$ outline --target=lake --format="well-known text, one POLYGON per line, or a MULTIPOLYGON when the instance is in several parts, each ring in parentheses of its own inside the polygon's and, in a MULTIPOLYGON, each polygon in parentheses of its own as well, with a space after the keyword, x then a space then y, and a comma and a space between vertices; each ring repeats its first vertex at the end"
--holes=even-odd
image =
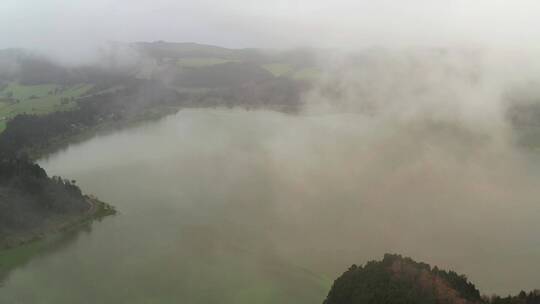
POLYGON ((76 234, 52 250, 36 256, 11 272, 0 288, 0 303, 115 303, 322 303, 334 279, 351 265, 382 258, 384 252, 395 252, 466 274, 485 293, 504 293, 539 288, 540 238, 539 168, 534 158, 506 143, 478 139, 476 135, 445 129, 435 134, 420 127, 394 127, 356 114, 306 115, 296 116, 267 111, 205 109, 182 111, 165 119, 93 138, 83 143, 75 144, 40 161, 49 174, 75 179, 84 192, 94 195, 116 207, 119 214, 94 223, 91 228, 76 234))

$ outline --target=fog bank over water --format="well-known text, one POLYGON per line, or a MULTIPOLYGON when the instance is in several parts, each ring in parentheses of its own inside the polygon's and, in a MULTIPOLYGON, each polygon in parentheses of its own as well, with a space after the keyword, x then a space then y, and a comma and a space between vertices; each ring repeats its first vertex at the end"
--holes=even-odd
MULTIPOLYGON (((331 206, 331 211, 321 207, 321 218, 334 218, 334 227, 324 231, 339 230, 338 234, 328 235, 328 239, 339 243, 345 238, 351 251, 376 252, 381 250, 401 252, 469 274, 473 282, 478 282, 481 292, 512 292, 508 278, 530 288, 538 288, 531 266, 538 262, 540 246, 533 236, 538 226, 534 222, 540 213, 538 202, 538 160, 516 144, 515 130, 508 120, 507 111, 516 87, 536 85, 540 78, 538 61, 526 51, 512 52, 490 49, 412 49, 397 51, 375 49, 351 56, 339 56, 326 62, 328 73, 305 98, 304 113, 325 117, 324 113, 335 113, 331 132, 315 132, 318 160, 306 158, 300 161, 315 162, 305 166, 319 173, 318 177, 301 189, 311 189, 313 201, 325 201, 320 205, 331 206)), ((310 155, 309 151, 292 148, 301 155, 310 155)), ((329 248, 341 248, 335 244, 329 248)), ((312 172, 308 176, 318 176, 312 172)))
POLYGON ((5 121, 26 110, 25 102, 57 98, 58 105, 35 113, 52 115, 42 138, 24 123, 6 138, 29 149, 39 139, 38 148, 84 131, 156 116, 182 107, 178 114, 91 138, 39 161, 49 174, 76 180, 81 189, 118 208, 119 215, 107 218, 13 271, 0 284, 0 303, 42 304, 253 303, 322 303, 332 281, 352 264, 361 264, 387 253, 397 253, 467 275, 483 293, 505 294, 540 288, 540 155, 540 51, 540 0, 412 0, 406 1, 330 0, 221 1, 143 0, 2 0, 0 4, 0 48, 22 48, 26 51, 5 51, 3 89, 24 84, 23 75, 36 76, 27 100, 20 100, 13 88, 5 92, 0 104, 21 107, 21 112, 6 111, 5 121), (66 94, 71 85, 89 89, 68 99, 66 94), (43 96, 32 95, 38 84, 44 91, 43 96), (35 71, 22 62, 31 62, 36 53, 35 71), (296 113, 288 114, 267 110, 278 109, 296 113), (209 108, 214 105, 226 105, 232 108, 209 108))
POLYGON ((80 187, 119 208, 120 215, 106 220, 57 254, 33 260, 30 265, 13 272, 2 289, 0 301, 23 297, 27 303, 46 289, 53 304, 66 303, 84 293, 87 283, 97 284, 88 303, 114 303, 129 298, 136 302, 186 299, 189 303, 238 303, 256 298, 269 303, 321 303, 332 279, 354 263, 360 264, 389 252, 396 252, 468 275, 483 292, 504 294, 539 288, 540 275, 534 266, 540 264, 540 244, 536 235, 540 225, 540 164, 538 155, 516 144, 515 131, 507 120, 508 92, 518 84, 531 84, 538 79, 536 61, 514 54, 491 53, 480 50, 426 50, 373 50, 354 55, 328 57, 320 63, 323 71, 311 90, 303 96, 303 107, 297 116, 262 110, 220 109, 183 110, 160 121, 120 131, 75 145, 40 162, 50 174, 76 179, 80 187), (28 293, 28 286, 36 286, 33 292, 28 293), (54 269, 55 280, 48 280, 54 269))
POLYGON ((157 233, 164 220, 157 214, 168 213, 169 232, 181 230, 186 217, 206 228, 190 229, 191 239, 203 242, 207 253, 219 255, 223 248, 238 247, 248 251, 269 253, 318 273, 332 277, 353 263, 361 263, 387 252, 398 252, 465 273, 485 292, 513 292, 521 288, 535 288, 540 276, 531 266, 539 262, 540 246, 535 240, 540 210, 537 202, 540 192, 538 166, 531 166, 530 159, 505 141, 494 140, 490 134, 443 122, 423 121, 390 124, 362 114, 326 114, 291 116, 266 111, 220 110, 186 110, 161 122, 93 140, 60 153, 43 163, 51 173, 77 178, 87 190, 117 204, 126 221, 135 214, 131 228, 156 230, 144 247, 166 242, 168 248, 191 247, 191 243, 175 243, 168 233, 157 233), (126 201, 125 197, 135 197, 134 201, 126 201))

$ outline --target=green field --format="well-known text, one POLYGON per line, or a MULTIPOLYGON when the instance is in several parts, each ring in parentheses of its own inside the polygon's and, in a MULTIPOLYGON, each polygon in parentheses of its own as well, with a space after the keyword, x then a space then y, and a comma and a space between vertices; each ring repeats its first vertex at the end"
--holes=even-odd
POLYGON ((10 83, 0 91, 0 133, 5 127, 7 121, 19 114, 35 114, 39 115, 59 111, 63 111, 71 109, 75 107, 76 103, 75 99, 87 93, 93 86, 89 84, 80 84, 68 86, 62 86, 54 84, 38 85, 23 85, 15 83, 10 83))
POLYGON ((270 64, 266 64, 262 66, 265 69, 276 77, 288 75, 292 73, 294 69, 291 65, 287 64, 277 63, 272 63, 270 64))
POLYGON ((305 68, 294 72, 294 73, 291 78, 302 80, 308 80, 312 81, 317 79, 321 76, 322 72, 319 69, 312 67, 308 68, 305 68))
POLYGON ((287 77, 294 79, 301 80, 315 80, 319 78, 322 74, 321 70, 314 67, 310 67, 302 68, 295 67, 289 64, 281 63, 273 63, 267 64, 261 66, 276 77, 282 76, 287 77))
POLYGON ((194 68, 211 66, 221 64, 232 62, 237 62, 239 61, 235 60, 213 57, 193 57, 189 58, 184 58, 180 59, 177 61, 177 65, 183 68, 194 68))

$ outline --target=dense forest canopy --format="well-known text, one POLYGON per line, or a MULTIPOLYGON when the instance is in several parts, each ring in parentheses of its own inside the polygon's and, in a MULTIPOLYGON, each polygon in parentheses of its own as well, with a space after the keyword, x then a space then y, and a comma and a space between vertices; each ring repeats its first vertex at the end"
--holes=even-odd
POLYGON ((461 275, 453 271, 445 271, 425 263, 417 262, 412 259, 393 254, 386 254, 381 261, 371 261, 362 266, 353 265, 335 281, 324 304, 376 304, 383 303, 390 304, 394 303, 405 304, 451 304, 456 303, 460 304, 475 303, 510 304, 540 304, 540 292, 534 291, 527 293, 523 291, 516 296, 501 297, 495 295, 490 297, 486 296, 481 296, 480 292, 476 287, 465 275, 461 275))
POLYGON ((45 171, 40 166, 25 159, 13 158, 0 159, 0 248, 17 245, 21 237, 25 239, 27 233, 34 233, 39 236, 39 230, 50 222, 61 217, 67 217, 80 215, 89 210, 90 205, 75 182, 56 177, 48 177, 45 171))

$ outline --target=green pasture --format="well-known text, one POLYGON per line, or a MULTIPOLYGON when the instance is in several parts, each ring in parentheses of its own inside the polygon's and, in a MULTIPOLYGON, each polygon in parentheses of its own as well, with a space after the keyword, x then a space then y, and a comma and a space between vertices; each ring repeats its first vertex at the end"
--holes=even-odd
POLYGON ((292 74, 292 78, 300 80, 308 80, 312 81, 317 79, 321 76, 322 72, 322 71, 316 68, 312 67, 308 68, 306 68, 295 71, 293 75, 292 74))
POLYGON ((182 68, 194 68, 211 66, 221 64, 232 62, 237 62, 237 60, 235 60, 213 57, 193 57, 189 58, 184 58, 180 59, 177 61, 177 65, 182 68))
POLYGON ((20 114, 34 114, 41 115, 57 111, 63 111, 71 109, 77 105, 75 99, 87 93, 94 86, 90 84, 81 84, 66 86, 61 86, 56 84, 34 85, 23 85, 16 83, 10 83, 0 91, 0 132, 3 131, 8 120, 20 114))
POLYGON ((294 69, 291 65, 287 64, 279 63, 270 63, 272 64, 267 64, 261 66, 276 77, 282 76, 285 76, 291 74, 294 70, 294 69))

